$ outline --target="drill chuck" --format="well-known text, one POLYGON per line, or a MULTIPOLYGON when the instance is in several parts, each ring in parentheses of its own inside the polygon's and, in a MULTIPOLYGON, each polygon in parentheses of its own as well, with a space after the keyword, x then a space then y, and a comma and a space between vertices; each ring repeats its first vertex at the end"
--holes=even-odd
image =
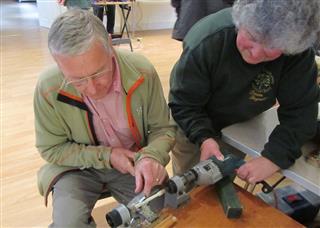
POLYGON ((177 193, 178 191, 177 185, 176 184, 173 180, 169 180, 166 187, 167 187, 167 191, 170 193, 177 193))
POLYGON ((106 214, 106 219, 111 228, 116 227, 123 225, 128 226, 131 219, 131 216, 129 210, 125 205, 121 204, 110 212, 106 214))
POLYGON ((176 193, 182 191, 184 191, 186 186, 193 183, 198 179, 198 175, 196 171, 192 169, 190 170, 179 177, 180 176, 175 176, 169 180, 166 187, 167 187, 167 191, 170 193, 176 193))

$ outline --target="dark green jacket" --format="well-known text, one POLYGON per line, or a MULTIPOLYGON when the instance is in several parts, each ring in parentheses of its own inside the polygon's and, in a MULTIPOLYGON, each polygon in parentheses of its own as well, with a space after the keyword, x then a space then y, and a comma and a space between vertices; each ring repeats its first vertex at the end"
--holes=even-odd
POLYGON ((266 157, 282 168, 288 168, 301 155, 300 148, 303 143, 314 135, 316 130, 317 106, 317 99, 320 90, 316 84, 317 70, 314 52, 310 49, 300 54, 289 56, 282 55, 277 60, 254 65, 250 65, 243 60, 236 46, 236 30, 231 17, 231 9, 226 9, 202 19, 190 31, 183 42, 183 52, 179 60, 172 70, 170 82, 171 88, 169 96, 169 105, 172 111, 173 118, 182 129, 191 142, 199 144, 205 139, 211 137, 220 137, 220 130, 229 125, 247 120, 267 110, 278 102, 280 106, 278 110, 278 116, 280 123, 272 132, 268 141, 265 145, 262 155, 266 157))

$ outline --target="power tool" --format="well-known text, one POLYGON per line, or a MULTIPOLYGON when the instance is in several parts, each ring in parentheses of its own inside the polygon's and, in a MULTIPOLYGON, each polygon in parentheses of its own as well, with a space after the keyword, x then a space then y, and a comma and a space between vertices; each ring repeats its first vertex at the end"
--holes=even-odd
POLYGON ((214 184, 226 176, 234 174, 234 170, 238 168, 245 163, 242 159, 236 157, 230 154, 229 154, 224 157, 224 160, 219 160, 214 156, 213 156, 206 160, 202 161, 188 171, 183 174, 184 175, 179 176, 175 176, 170 179, 167 184, 167 189, 169 193, 174 193, 183 191, 186 187, 187 190, 197 185, 209 185, 214 184))
POLYGON ((187 193, 197 185, 209 185, 214 184, 226 176, 234 174, 234 170, 240 167, 244 162, 243 160, 232 155, 230 154, 224 156, 224 160, 220 161, 214 156, 209 158, 208 160, 202 161, 182 175, 173 177, 166 183, 164 187, 153 190, 151 195, 149 197, 145 197, 142 193, 138 195, 126 205, 121 204, 110 212, 106 214, 106 220, 111 227, 117 227, 121 225, 133 227, 140 227, 149 225, 158 218, 159 211, 164 208, 167 207, 177 208, 188 201, 189 197, 187 193))

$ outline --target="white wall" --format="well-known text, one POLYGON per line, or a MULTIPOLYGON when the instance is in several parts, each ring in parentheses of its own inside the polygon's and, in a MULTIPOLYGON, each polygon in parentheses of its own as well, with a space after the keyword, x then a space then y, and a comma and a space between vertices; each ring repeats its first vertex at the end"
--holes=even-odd
MULTIPOLYGON (((137 0, 134 4, 133 9, 129 18, 129 29, 132 31, 149 30, 164 29, 168 29, 173 27, 176 17, 174 10, 170 4, 170 0, 137 0)), ((37 4, 39 16, 39 20, 40 26, 47 27, 49 28, 56 17, 60 14, 66 10, 66 7, 58 5, 56 0, 37 0, 37 4)), ((119 8, 117 8, 115 30, 118 31, 122 22, 122 19, 119 8)))
POLYGON ((66 10, 66 8, 62 6, 58 5, 56 0, 37 0, 37 5, 39 18, 39 22, 40 26, 46 27, 49 28, 53 22, 56 17, 60 14, 66 10))
POLYGON ((176 15, 173 8, 170 4, 170 0, 137 0, 134 10, 132 14, 133 17, 131 19, 136 22, 136 31, 143 30, 164 29, 168 28, 172 28, 176 19, 176 15))

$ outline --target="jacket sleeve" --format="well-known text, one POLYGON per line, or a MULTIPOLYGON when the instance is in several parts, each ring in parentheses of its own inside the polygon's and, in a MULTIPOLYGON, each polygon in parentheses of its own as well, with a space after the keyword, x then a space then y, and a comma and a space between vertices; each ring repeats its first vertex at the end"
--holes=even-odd
POLYGON ((147 138, 147 145, 142 148, 140 152, 136 154, 136 161, 138 161, 145 157, 149 157, 154 159, 164 166, 167 165, 170 159, 169 154, 175 143, 176 125, 170 119, 170 115, 168 106, 166 101, 164 97, 163 91, 160 80, 154 68, 153 67, 153 72, 147 81, 148 91, 147 97, 148 101, 147 114, 147 126, 148 132, 146 132, 147 138))
POLYGON ((280 124, 273 130, 265 147, 262 154, 283 169, 287 168, 293 164, 295 160, 301 156, 301 151, 300 149, 303 144, 314 136, 316 132, 318 107, 317 98, 319 95, 319 89, 316 84, 317 70, 314 58, 314 54, 312 50, 309 50, 295 57, 288 57, 292 60, 288 62, 283 74, 284 76, 281 78, 277 94, 277 98, 280 105, 278 109, 278 116, 280 124))
POLYGON ((191 51, 188 47, 184 47, 184 51, 181 57, 174 67, 171 73, 170 83, 169 104, 174 119, 192 143, 200 145, 205 138, 215 138, 220 136, 220 131, 215 130, 212 126, 212 122, 206 110, 206 106, 211 95, 212 89, 211 87, 213 79, 211 77, 214 67, 211 61, 216 58, 212 54, 215 50, 205 50, 207 46, 203 45, 191 51))
POLYGON ((42 158, 49 163, 64 166, 76 167, 81 169, 86 168, 93 167, 97 169, 110 168, 109 158, 111 149, 103 146, 94 146, 83 143, 76 143, 72 138, 69 127, 62 117, 60 116, 55 108, 56 96, 51 93, 45 92, 41 89, 41 83, 38 83, 35 91, 34 98, 35 128, 36 146, 42 158))
POLYGON ((171 3, 172 7, 176 8, 180 8, 181 4, 181 0, 171 0, 171 3))

